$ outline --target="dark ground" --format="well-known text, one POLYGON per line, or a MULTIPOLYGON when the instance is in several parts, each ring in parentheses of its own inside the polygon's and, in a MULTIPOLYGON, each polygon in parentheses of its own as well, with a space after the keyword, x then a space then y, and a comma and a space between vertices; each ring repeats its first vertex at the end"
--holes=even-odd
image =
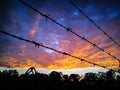
POLYGON ((62 73, 54 71, 49 74, 49 75, 41 73, 32 73, 34 74, 26 73, 21 75, 20 76, 16 70, 6 70, 2 72, 0 72, 0 90, 120 90, 120 75, 116 75, 114 71, 112 70, 106 71, 108 72, 91 73, 86 73, 84 77, 77 74, 71 74, 70 76, 66 75, 62 75, 62 73))

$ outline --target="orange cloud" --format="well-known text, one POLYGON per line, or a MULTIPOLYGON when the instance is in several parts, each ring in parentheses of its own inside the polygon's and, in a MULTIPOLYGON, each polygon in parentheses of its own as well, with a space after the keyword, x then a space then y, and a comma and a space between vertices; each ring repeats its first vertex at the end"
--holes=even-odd
POLYGON ((33 67, 39 68, 43 68, 44 67, 40 64, 35 62, 35 61, 28 59, 30 60, 25 60, 25 62, 20 62, 22 63, 18 64, 18 67, 24 68, 28 68, 32 66, 33 67))
POLYGON ((8 66, 12 68, 19 68, 17 67, 22 68, 28 68, 32 66, 35 67, 39 68, 43 68, 43 66, 41 64, 37 63, 34 61, 29 59, 23 60, 18 60, 15 58, 11 57, 8 57, 4 58, 1 62, 6 64, 6 67, 8 67, 8 66))
MULTIPOLYGON (((23 45, 22 45, 18 48, 22 51, 15 55, 17 56, 18 55, 23 57, 31 55, 36 58, 37 56, 37 60, 33 60, 33 59, 29 57, 29 58, 30 59, 26 58, 23 60, 14 57, 10 57, 9 60, 5 59, 0 62, 5 63, 6 63, 11 67, 19 67, 24 68, 31 67, 31 66, 40 68, 55 69, 66 69, 77 68, 94 67, 94 66, 90 64, 85 62, 81 62, 80 60, 75 59, 68 56, 64 56, 63 58, 63 55, 53 52, 49 52, 43 48, 41 50, 41 47, 39 52, 39 49, 37 53, 37 51, 34 51, 38 49, 33 49, 33 47, 31 48, 26 46, 28 45, 25 44, 23 45), (24 51, 27 50, 28 50, 29 48, 29 55, 24 51)), ((66 35, 67 39, 55 39, 60 43, 54 44, 53 45, 55 46, 49 45, 49 46, 61 51, 64 51, 70 53, 70 54, 75 56, 80 57, 89 61, 102 65, 113 68, 117 68, 118 66, 118 61, 114 59, 110 56, 101 51, 92 45, 88 44, 86 41, 82 40, 79 39, 73 36, 73 37, 68 36, 68 38, 66 35)), ((95 43, 100 45, 97 46, 103 47, 106 51, 111 53, 112 55, 119 56, 119 51, 118 47, 114 46, 113 46, 111 42, 107 43, 105 43, 103 42, 105 38, 103 35, 100 35, 90 38, 92 42, 96 42, 95 43)), ((30 34, 33 38, 37 31, 35 30, 37 30, 40 18, 37 18, 36 22, 34 23, 33 28, 30 30, 30 34)), ((52 42, 50 41, 46 41, 47 43, 52 42)))
MULTIPOLYGON (((32 66, 33 67, 40 68, 55 69, 65 69, 80 68, 92 67, 96 67, 100 68, 98 66, 94 66, 90 64, 83 61, 77 60, 79 59, 75 59, 73 58, 68 56, 64 56, 64 58, 58 59, 60 58, 50 61, 52 62, 47 63, 47 65, 44 65, 43 67, 43 65, 39 63, 34 60, 26 58, 25 60, 20 60, 22 61, 15 59, 17 58, 9 57, 4 58, 4 60, 2 60, 2 63, 7 63, 7 66, 9 66, 13 68, 13 67, 28 68, 32 66)), ((110 68, 118 68, 118 61, 115 60, 110 58, 107 58, 103 60, 104 59, 99 59, 99 56, 97 59, 93 60, 94 56, 94 55, 90 57, 91 59, 89 60, 90 59, 86 59, 92 62, 102 65, 106 66, 110 68)), ((99 51, 97 54, 99 55, 99 51)), ((95 56, 96 58, 96 55, 95 56)))

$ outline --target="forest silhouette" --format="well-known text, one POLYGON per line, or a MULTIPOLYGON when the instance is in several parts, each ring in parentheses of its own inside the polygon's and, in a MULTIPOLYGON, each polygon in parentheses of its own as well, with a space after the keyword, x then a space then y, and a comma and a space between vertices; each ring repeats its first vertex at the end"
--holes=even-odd
POLYGON ((80 74, 63 75, 61 72, 53 71, 49 74, 40 73, 36 71, 34 74, 32 71, 32 69, 36 69, 32 67, 31 72, 33 73, 28 72, 30 69, 27 70, 25 74, 21 74, 20 76, 17 70, 8 70, 0 71, 0 90, 106 90, 111 89, 109 90, 116 89, 114 90, 120 89, 120 75, 119 71, 116 75, 116 72, 114 70, 110 70, 106 72, 102 72, 94 73, 93 72, 85 73, 85 75, 83 76, 78 75, 80 74))

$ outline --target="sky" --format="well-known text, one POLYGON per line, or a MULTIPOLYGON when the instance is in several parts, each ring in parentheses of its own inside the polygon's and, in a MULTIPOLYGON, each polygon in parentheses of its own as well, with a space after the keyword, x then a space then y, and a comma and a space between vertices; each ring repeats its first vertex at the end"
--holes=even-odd
MULTIPOLYGON (((79 38, 58 25, 42 16, 31 9, 27 7, 18 0, 0 0, 0 29, 2 30, 23 38, 35 41, 39 43, 43 43, 45 45, 53 48, 60 51, 63 51, 75 56, 80 57, 89 61, 102 65, 113 68, 118 68, 118 61, 87 42, 79 38)), ((34 45, 30 43, 23 41, 17 39, 6 35, 1 33, 0 34, 0 67, 13 68, 27 68, 32 66, 37 68, 56 69, 67 69, 80 68, 97 67, 82 61, 73 58, 68 56, 63 55, 51 50, 44 48, 40 47, 38 48, 34 45)), ((72 28, 72 30, 81 36, 85 37, 87 39, 93 43, 94 43, 106 51, 119 58, 120 58, 120 47, 119 47, 115 44, 106 36, 81 13, 78 10, 72 6, 68 0, 23 0, 38 10, 49 16, 58 22, 68 27, 72 28)), ((81 9, 98 25, 110 36, 119 44, 120 44, 120 9, 119 4, 120 6, 120 1, 118 0, 73 0, 74 3, 81 9)))

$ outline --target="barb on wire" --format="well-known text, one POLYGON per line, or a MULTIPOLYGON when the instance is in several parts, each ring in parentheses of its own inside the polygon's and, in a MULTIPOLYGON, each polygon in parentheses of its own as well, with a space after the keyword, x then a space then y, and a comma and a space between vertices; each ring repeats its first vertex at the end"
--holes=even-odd
POLYGON ((81 13, 92 23, 101 31, 112 41, 115 43, 113 44, 115 44, 119 47, 120 47, 120 43, 119 45, 113 38, 109 36, 109 34, 105 32, 102 28, 95 23, 88 15, 75 4, 72 0, 68 0, 77 10, 81 13))
MULTIPOLYGON (((24 1, 22 0, 18 0, 25 5, 39 14, 44 17, 50 20, 60 26, 64 28, 64 30, 65 28, 67 32, 68 31, 72 33, 74 35, 80 38, 81 39, 85 40, 86 41, 95 47, 96 47, 103 52, 105 52, 107 54, 120 62, 120 59, 109 53, 103 49, 101 48, 97 45, 93 43, 84 37, 81 36, 72 30, 72 28, 64 26, 64 25, 58 22, 52 18, 45 14, 44 14, 40 11, 34 8, 30 5, 24 1)), ((87 15, 86 17, 88 17, 87 15)), ((81 10, 81 12, 82 12, 82 11, 81 10)), ((85 13, 85 15, 86 15, 86 14, 85 13)), ((98 25, 98 27, 99 27, 99 26, 98 25)), ((119 66, 120 66, 120 65, 119 64, 119 66)))
MULTIPOLYGON (((110 54, 103 49, 98 46, 90 41, 84 37, 81 36, 72 30, 71 28, 67 27, 60 23, 56 21, 47 15, 44 14, 38 10, 34 8, 30 5, 22 0, 19 0, 19 1, 31 9, 38 13, 42 16, 50 20, 60 26, 64 28, 64 30, 65 28, 67 32, 68 31, 80 38, 86 41, 91 44, 95 47, 96 47, 110 56, 119 61, 120 61, 120 59, 115 56, 113 57, 114 56, 110 54)), ((119 66, 120 68, 120 63, 119 66)), ((99 26, 98 25, 98 27, 99 27, 99 26)))
POLYGON ((72 57, 76 59, 78 59, 82 61, 86 62, 93 65, 96 65, 103 68, 110 70, 110 68, 108 68, 105 66, 97 64, 98 63, 91 62, 85 59, 72 55, 66 52, 63 52, 50 47, 46 46, 41 43, 36 43, 38 42, 33 41, 20 37, 14 35, 4 31, 0 31, 0 33, 1 33, 5 34, 14 38, 16 38, 20 40, 22 40, 26 42, 28 42, 34 44, 34 45, 40 47, 38 46, 52 50, 58 53, 72 57))
POLYGON ((50 15, 45 15, 46 21, 48 21, 48 17, 50 17, 50 15))

